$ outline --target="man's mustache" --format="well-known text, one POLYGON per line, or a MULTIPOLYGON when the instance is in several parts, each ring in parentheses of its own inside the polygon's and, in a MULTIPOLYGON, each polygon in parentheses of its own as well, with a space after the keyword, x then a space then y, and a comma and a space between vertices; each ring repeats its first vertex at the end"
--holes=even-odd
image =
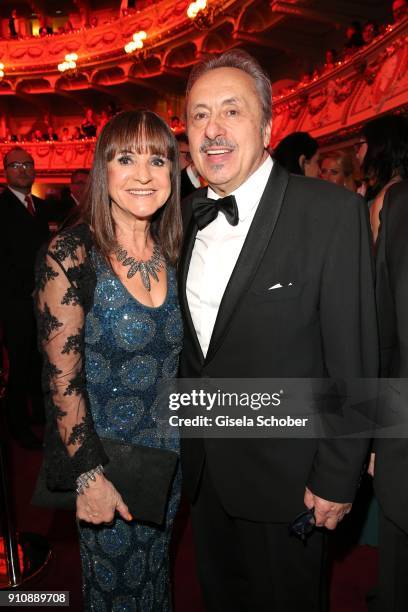
POLYGON ((224 147, 233 150, 235 149, 235 144, 231 142, 224 138, 219 137, 215 139, 211 139, 205 138, 200 147, 200 152, 204 153, 209 149, 213 147, 224 147))

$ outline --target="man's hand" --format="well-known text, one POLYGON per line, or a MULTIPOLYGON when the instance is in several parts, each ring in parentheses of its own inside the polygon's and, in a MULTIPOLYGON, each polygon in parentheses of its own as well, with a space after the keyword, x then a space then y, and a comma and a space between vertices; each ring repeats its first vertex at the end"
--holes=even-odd
POLYGON ((98 524, 112 522, 116 511, 121 515, 124 520, 133 520, 128 508, 121 496, 110 481, 105 478, 103 474, 97 474, 94 481, 88 481, 89 486, 83 488, 83 492, 77 496, 77 510, 76 515, 79 520, 83 520, 89 523, 98 524))
POLYGON ((370 458, 369 467, 368 465, 367 471, 370 476, 374 477, 375 469, 375 453, 371 453, 370 458))
POLYGON ((334 530, 339 522, 343 519, 344 515, 350 512, 352 505, 351 503, 338 503, 326 500, 323 499, 314 494, 306 487, 304 499, 304 503, 308 509, 314 508, 315 519, 317 527, 325 527, 330 530, 334 530))

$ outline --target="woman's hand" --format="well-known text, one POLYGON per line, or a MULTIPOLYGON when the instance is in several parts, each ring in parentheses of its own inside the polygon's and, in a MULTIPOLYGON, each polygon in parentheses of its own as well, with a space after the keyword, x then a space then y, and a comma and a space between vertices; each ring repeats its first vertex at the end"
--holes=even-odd
POLYGON ((129 511, 121 496, 110 481, 105 478, 103 474, 97 474, 94 481, 88 481, 89 486, 83 488, 83 492, 77 495, 77 499, 76 506, 77 510, 76 515, 78 519, 94 524, 108 523, 112 523, 116 510, 124 520, 132 520, 132 516, 129 511))

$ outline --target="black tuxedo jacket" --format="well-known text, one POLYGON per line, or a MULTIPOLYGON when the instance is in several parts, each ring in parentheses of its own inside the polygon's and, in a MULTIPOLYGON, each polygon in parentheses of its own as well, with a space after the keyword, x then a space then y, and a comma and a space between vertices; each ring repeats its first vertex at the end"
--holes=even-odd
POLYGON ((37 215, 31 216, 21 202, 7 187, 0 196, 0 280, 2 291, 2 307, 12 308, 13 302, 20 300, 29 300, 34 288, 34 266, 37 253, 42 244, 48 240, 49 236, 47 214, 47 208, 44 201, 34 196, 33 200, 37 215))
MULTIPOLYGON (((378 364, 378 350, 372 264, 367 209, 361 198, 324 181, 290 175, 275 162, 245 242, 222 299, 207 355, 204 359, 193 325, 186 297, 186 281, 197 229, 188 201, 183 208, 188 223, 180 266, 179 284, 181 305, 185 322, 185 342, 181 357, 181 377, 318 378, 376 377, 378 364), (267 289, 280 282, 284 287, 272 292, 267 289)), ((304 510, 303 497, 306 484, 316 494, 331 501, 348 502, 353 500, 367 451, 367 442, 362 440, 186 439, 182 441, 182 465, 186 489, 192 501, 197 491, 202 465, 206 462, 221 502, 230 515, 256 521, 287 522, 304 510)))
POLYGON ((392 439, 379 437, 375 442, 376 459, 374 484, 376 493, 385 515, 408 534, 408 383, 408 181, 404 181, 389 188, 386 194, 381 215, 381 226, 377 252, 376 273, 376 291, 381 353, 381 375, 395 380, 384 381, 379 406, 379 422, 386 425, 389 416, 398 429, 398 434, 406 437, 392 439))

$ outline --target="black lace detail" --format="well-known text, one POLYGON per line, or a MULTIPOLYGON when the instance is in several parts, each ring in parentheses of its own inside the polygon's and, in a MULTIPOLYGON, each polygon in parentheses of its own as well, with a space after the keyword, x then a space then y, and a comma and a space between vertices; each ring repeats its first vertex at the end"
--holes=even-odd
POLYGON ((83 443, 84 440, 86 435, 87 427, 86 423, 83 423, 76 425, 73 427, 70 435, 67 442, 67 445, 74 445, 78 443, 83 443))
POLYGON ((74 230, 66 230, 56 237, 53 241, 53 247, 52 251, 55 258, 59 263, 63 264, 68 257, 73 262, 79 262, 78 250, 80 250, 83 245, 83 239, 80 233, 76 232, 74 227, 74 230))
POLYGON ((37 317, 38 328, 38 332, 41 338, 49 340, 51 333, 64 325, 54 316, 53 316, 47 303, 45 303, 43 312, 39 311, 37 317))
POLYGON ((72 351, 75 353, 80 353, 82 348, 81 344, 83 341, 83 335, 79 329, 79 333, 68 337, 62 350, 62 354, 67 354, 72 351))
POLYGON ((36 268, 36 284, 37 290, 43 290, 47 282, 58 277, 58 272, 54 271, 47 263, 44 257, 43 249, 38 260, 38 264, 36 268))
POLYGON ((79 305, 80 301, 77 288, 73 286, 70 286, 64 296, 62 300, 62 304, 67 305, 71 304, 74 305, 79 305))
POLYGON ((74 395, 79 395, 83 392, 85 385, 84 375, 82 371, 80 371, 70 379, 69 383, 66 387, 64 394, 66 396, 74 395))
POLYGON ((75 489, 75 479, 82 473, 108 460, 94 428, 86 390, 84 347, 84 327, 86 315, 92 305, 96 278, 90 255, 93 246, 91 233, 87 225, 80 225, 62 232, 54 238, 37 263, 37 285, 35 293, 39 334, 39 344, 44 354, 43 384, 47 403, 46 409, 47 417, 45 456, 48 486, 52 489, 75 489))
POLYGON ((47 407, 48 409, 47 414, 49 414, 52 419, 56 418, 57 419, 61 419, 60 420, 67 416, 67 412, 65 411, 55 404, 50 400, 47 407))

